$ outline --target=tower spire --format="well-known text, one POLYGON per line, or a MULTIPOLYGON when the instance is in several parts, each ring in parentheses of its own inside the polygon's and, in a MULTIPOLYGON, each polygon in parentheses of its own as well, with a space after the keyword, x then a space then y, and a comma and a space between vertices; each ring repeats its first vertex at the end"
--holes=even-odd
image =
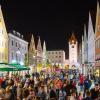
POLYGON ((43 46, 43 50, 45 53, 46 49, 46 45, 44 40, 43 46))
POLYGON ((30 44, 29 49, 30 52, 35 53, 35 49, 36 51, 35 47, 35 43, 33 33, 32 35, 30 44))
POLYGON ((77 40, 74 33, 72 33, 71 38, 70 37, 69 41, 72 45, 73 42, 74 44, 78 41, 77 40))
POLYGON ((37 46, 37 50, 41 52, 42 52, 42 48, 41 44, 40 35, 39 37, 37 46))
POLYGON ((86 25, 84 23, 84 62, 87 62, 87 58, 88 54, 87 56, 88 50, 87 51, 88 48, 87 38, 86 29, 86 25))
POLYGON ((93 28, 92 20, 90 12, 89 11, 89 16, 88 29, 88 62, 94 62, 95 60, 95 56, 94 58, 95 54, 95 36, 93 28), (92 53, 91 51, 92 49, 92 53))
POLYGON ((33 59, 34 61, 33 56, 37 55, 36 54, 35 43, 33 33, 31 39, 31 40, 29 48, 29 65, 33 65, 34 64, 33 59))
POLYGON ((44 68, 46 65, 47 58, 46 53, 46 45, 44 40, 43 47, 43 62, 44 68))
POLYGON ((93 27, 92 20, 90 12, 89 11, 89 16, 88 29, 88 41, 90 39, 91 35, 95 34, 94 33, 93 27))

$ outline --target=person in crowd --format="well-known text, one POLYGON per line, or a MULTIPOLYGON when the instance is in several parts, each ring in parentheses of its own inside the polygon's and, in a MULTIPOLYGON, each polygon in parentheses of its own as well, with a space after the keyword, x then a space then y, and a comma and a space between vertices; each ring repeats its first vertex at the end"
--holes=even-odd
POLYGON ((41 95, 40 93, 41 100, 46 100, 46 97, 47 95, 45 91, 44 86, 41 86, 41 95))
POLYGON ((96 83, 94 88, 92 89, 91 90, 91 99, 96 100, 98 100, 100 92, 99 88, 99 84, 97 83, 96 83))
POLYGON ((79 77, 80 85, 80 90, 83 91, 84 81, 84 75, 82 74, 81 73, 79 77))
POLYGON ((12 100, 11 93, 11 91, 10 86, 8 86, 6 87, 5 96, 5 100, 12 100))
POLYGON ((29 92, 28 89, 24 88, 22 94, 22 96, 23 100, 27 100, 28 96, 29 96, 29 92))
POLYGON ((94 100, 92 99, 91 98, 91 94, 89 90, 87 90, 86 93, 86 97, 82 99, 85 100, 94 100))
POLYGON ((53 99, 57 99, 56 89, 55 91, 54 86, 52 86, 50 90, 49 95, 50 100, 53 99))
POLYGON ((4 77, 2 81, 1 87, 5 89, 7 85, 6 77, 4 77))
POLYGON ((22 94, 23 88, 22 90, 22 85, 23 84, 19 83, 17 89, 17 99, 20 100, 22 99, 22 94))
POLYGON ((5 97, 5 92, 3 88, 0 88, 0 100, 3 100, 5 97))
POLYGON ((83 94, 84 93, 80 92, 78 98, 78 100, 83 100, 83 94))
MULTIPOLYGON (((28 97, 27 96, 27 100, 36 100, 36 98, 35 91, 33 90, 31 90, 28 97)), ((44 98, 44 100, 45 100, 45 99, 44 98)))
POLYGON ((70 100, 77 100, 76 95, 76 90, 73 89, 71 93, 70 100))
POLYGON ((92 82, 91 84, 91 79, 90 81, 87 77, 84 82, 84 98, 85 96, 86 91, 90 89, 92 82))

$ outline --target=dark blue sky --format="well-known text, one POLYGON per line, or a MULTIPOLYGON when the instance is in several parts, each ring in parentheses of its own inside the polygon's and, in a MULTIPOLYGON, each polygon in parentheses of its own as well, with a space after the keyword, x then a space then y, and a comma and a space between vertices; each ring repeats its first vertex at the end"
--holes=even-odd
POLYGON ((1 1, 0 4, 2 5, 2 9, 3 11, 7 29, 8 32, 13 29, 20 32, 20 33, 24 34, 25 40, 30 41, 31 35, 33 32, 36 41, 38 38, 38 36, 40 36, 42 41, 45 40, 47 45, 47 49, 51 50, 52 49, 63 49, 67 51, 68 51, 68 40, 72 32, 75 32, 79 42, 81 38, 81 36, 83 33, 83 26, 84 24, 88 24, 88 15, 89 11, 91 12, 92 16, 93 23, 95 26, 95 21, 96 9, 97 1, 95 0, 54 0, 0 0, 1 1))

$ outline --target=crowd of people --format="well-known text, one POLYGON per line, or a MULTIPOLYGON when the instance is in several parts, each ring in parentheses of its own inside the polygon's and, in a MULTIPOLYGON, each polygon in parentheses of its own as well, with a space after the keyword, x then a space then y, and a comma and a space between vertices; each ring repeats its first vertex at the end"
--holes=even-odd
POLYGON ((43 72, 42 74, 34 73, 30 75, 29 73, 28 73, 23 76, 16 74, 12 74, 9 78, 9 75, 3 76, 5 77, 0 77, 0 100, 100 100, 100 89, 99 85, 100 85, 99 81, 100 80, 93 77, 90 79, 82 74, 73 74, 73 76, 71 78, 69 77, 70 75, 63 72, 62 72, 59 74, 53 73, 52 75, 46 74, 44 76, 43 72))

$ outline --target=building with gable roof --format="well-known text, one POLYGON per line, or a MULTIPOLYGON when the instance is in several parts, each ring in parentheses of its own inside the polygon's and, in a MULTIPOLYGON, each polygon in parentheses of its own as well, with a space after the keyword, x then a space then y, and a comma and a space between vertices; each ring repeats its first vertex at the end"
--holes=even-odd
POLYGON ((2 11, 1 6, 0 7, 0 62, 1 62, 5 63, 3 62, 8 63, 8 36, 5 24, 2 11))

